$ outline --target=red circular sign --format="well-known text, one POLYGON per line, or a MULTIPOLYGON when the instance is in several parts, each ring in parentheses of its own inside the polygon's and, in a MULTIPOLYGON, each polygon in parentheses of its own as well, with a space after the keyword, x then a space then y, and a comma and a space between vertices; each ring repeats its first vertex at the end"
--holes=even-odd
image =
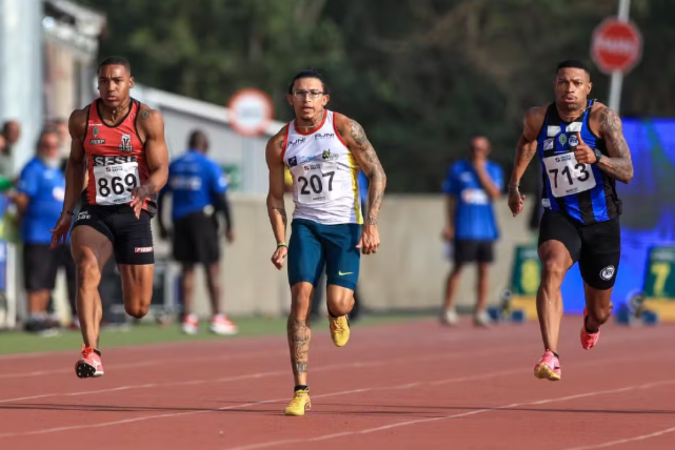
POLYGON ((591 55, 600 70, 605 73, 610 73, 617 70, 623 73, 627 73, 639 62, 642 52, 642 37, 639 31, 632 22, 621 22, 614 18, 609 18, 604 21, 595 29, 592 40, 591 55))
POLYGON ((269 96, 265 93, 257 89, 248 88, 250 89, 242 89, 233 95, 228 103, 228 118, 232 127, 238 134, 249 137, 257 136, 264 133, 273 118, 273 105, 269 96))

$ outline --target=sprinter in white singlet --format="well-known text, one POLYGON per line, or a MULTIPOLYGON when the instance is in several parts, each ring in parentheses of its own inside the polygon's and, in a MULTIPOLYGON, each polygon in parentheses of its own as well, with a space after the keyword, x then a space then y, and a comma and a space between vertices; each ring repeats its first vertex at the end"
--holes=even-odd
POLYGON ((308 355, 311 336, 309 317, 313 292, 325 263, 327 279, 327 307, 332 338, 336 346, 343 347, 349 339, 350 331, 347 316, 354 304, 354 293, 359 273, 360 253, 368 254, 375 253, 380 244, 377 222, 386 184, 386 177, 375 151, 359 124, 343 115, 324 109, 330 99, 321 73, 309 68, 296 75, 290 85, 287 100, 294 109, 296 117, 268 142, 266 153, 270 182, 267 204, 270 218, 277 245, 271 260, 278 269, 282 268, 288 255, 288 273, 292 296, 291 310, 288 321, 288 336, 295 387, 294 398, 285 410, 286 415, 303 415, 311 406, 307 381, 308 355), (293 183, 292 188, 295 206, 290 244, 286 244, 286 216, 283 199, 284 189, 284 173, 286 166, 290 171, 293 183), (369 209, 364 218, 360 205, 358 179, 359 170, 363 170, 369 180, 369 209))

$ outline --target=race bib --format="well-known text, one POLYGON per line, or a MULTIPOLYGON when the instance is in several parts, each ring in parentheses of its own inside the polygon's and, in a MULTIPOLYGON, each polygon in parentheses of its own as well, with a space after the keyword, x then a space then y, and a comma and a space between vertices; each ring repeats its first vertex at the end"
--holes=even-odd
POLYGON ((553 196, 557 198, 577 194, 591 189, 596 186, 596 181, 592 169, 589 164, 578 163, 573 153, 569 152, 561 155, 553 156, 544 158, 544 163, 549 180, 553 196))
POLYGON ((333 181, 337 171, 337 164, 334 162, 313 162, 302 165, 298 165, 290 168, 295 180, 295 187, 297 201, 301 204, 309 205, 327 203, 333 200, 333 181))
POLYGON ((100 205, 114 205, 127 203, 131 201, 131 193, 134 188, 140 186, 140 181, 137 162, 128 162, 128 163, 106 166, 95 166, 93 171, 96 185, 96 203, 100 205))

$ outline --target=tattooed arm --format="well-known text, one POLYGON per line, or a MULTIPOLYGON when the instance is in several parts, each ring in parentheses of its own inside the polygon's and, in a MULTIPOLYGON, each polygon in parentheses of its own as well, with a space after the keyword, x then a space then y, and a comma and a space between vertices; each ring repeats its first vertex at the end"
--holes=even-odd
POLYGON ((375 150, 366 136, 365 132, 359 123, 339 114, 335 114, 336 127, 347 146, 354 156, 357 162, 369 180, 369 190, 368 211, 361 243, 359 244, 365 254, 374 253, 379 245, 379 235, 376 230, 380 210, 386 185, 386 176, 375 150))
POLYGON ((518 215, 522 211, 525 195, 520 195, 519 188, 519 183, 526 169, 537 150, 537 134, 544 121, 547 107, 543 106, 533 108, 527 111, 523 120, 523 130, 517 144, 514 164, 508 188, 508 204, 514 216, 518 215))
POLYGON ((595 120, 591 120, 591 126, 598 129, 599 133, 597 133, 606 143, 609 157, 603 156, 596 165, 611 177, 624 183, 629 183, 633 177, 633 166, 630 151, 622 132, 622 122, 616 113, 604 105, 600 105, 595 112, 594 110, 592 119, 598 118, 595 120))
MULTIPOLYGON (((284 164, 282 158, 284 143, 286 132, 285 126, 272 138, 269 141, 266 148, 266 159, 269 171, 269 189, 267 199, 267 208, 273 232, 278 245, 286 243, 286 232, 287 218, 284 203, 284 164)), ((280 270, 283 266, 287 251, 287 247, 283 246, 278 246, 272 258, 272 263, 280 270)))

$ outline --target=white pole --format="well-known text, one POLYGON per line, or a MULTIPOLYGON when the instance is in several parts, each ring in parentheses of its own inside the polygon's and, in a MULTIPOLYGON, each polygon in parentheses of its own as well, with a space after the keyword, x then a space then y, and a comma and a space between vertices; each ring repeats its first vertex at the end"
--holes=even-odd
MULTIPOLYGON (((623 80, 623 73, 615 70, 612 74, 611 79, 609 101, 609 108, 619 114, 621 99, 621 95, 623 80)), ((628 22, 630 10, 630 0, 619 0, 618 20, 622 22, 628 22)))

